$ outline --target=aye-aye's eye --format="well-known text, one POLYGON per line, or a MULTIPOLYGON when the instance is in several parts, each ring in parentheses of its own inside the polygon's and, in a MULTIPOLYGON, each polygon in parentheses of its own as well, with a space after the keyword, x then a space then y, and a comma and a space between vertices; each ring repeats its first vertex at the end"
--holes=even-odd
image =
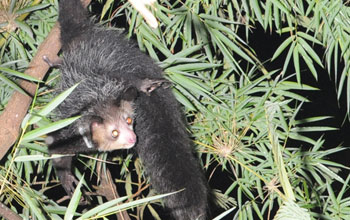
POLYGON ((114 138, 118 137, 119 133, 117 130, 113 130, 112 133, 112 137, 114 138))
POLYGON ((128 125, 131 125, 133 121, 133 119, 129 117, 125 119, 127 120, 126 121, 128 125))

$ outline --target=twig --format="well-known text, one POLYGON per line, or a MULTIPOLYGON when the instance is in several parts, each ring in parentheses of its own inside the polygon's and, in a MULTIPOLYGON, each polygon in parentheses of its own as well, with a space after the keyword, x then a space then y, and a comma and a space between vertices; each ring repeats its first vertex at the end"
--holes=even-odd
MULTIPOLYGON (((99 185, 96 187, 95 188, 97 189, 96 193, 105 197, 109 201, 120 197, 116 189, 116 185, 115 184, 112 180, 112 177, 110 172, 109 169, 106 169, 106 173, 100 171, 103 170, 98 168, 98 176, 101 176, 101 180, 99 185), (102 175, 100 174, 103 173, 102 175)), ((117 213, 117 219, 120 220, 130 220, 130 218, 127 212, 128 211, 122 211, 117 213)), ((100 167, 101 163, 101 162, 98 162, 100 167)))

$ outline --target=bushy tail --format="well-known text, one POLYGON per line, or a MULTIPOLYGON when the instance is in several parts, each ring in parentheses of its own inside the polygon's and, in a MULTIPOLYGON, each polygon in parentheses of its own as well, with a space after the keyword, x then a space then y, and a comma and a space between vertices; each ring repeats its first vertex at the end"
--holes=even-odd
POLYGON ((73 39, 78 37, 82 35, 90 26, 91 28, 91 23, 88 17, 88 12, 83 6, 80 0, 59 0, 59 15, 58 20, 60 24, 61 30, 61 42, 63 46, 68 45, 73 39))

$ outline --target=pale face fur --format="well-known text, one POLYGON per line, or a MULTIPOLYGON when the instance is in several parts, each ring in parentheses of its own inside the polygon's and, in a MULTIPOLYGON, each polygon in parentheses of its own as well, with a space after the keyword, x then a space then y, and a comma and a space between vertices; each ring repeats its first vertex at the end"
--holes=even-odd
POLYGON ((136 135, 133 130, 133 116, 134 110, 131 102, 126 101, 122 101, 119 107, 115 106, 114 105, 104 110, 101 115, 104 119, 103 123, 94 122, 91 124, 92 140, 96 145, 98 150, 103 151, 110 151, 120 149, 128 149, 134 146, 137 139, 136 135))

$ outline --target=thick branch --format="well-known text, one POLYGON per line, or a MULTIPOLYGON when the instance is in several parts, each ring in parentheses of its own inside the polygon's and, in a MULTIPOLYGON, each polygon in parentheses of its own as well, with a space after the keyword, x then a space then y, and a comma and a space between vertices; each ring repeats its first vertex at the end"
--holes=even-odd
MULTIPOLYGON (((20 127, 21 123, 27 112, 32 100, 32 97, 27 96, 15 91, 11 97, 4 111, 0 116, 0 159, 3 158, 9 149, 15 142, 19 135, 20 127)), ((48 36, 45 40, 39 47, 37 52, 30 63, 28 69, 24 73, 38 79, 43 79, 49 68, 48 64, 44 62, 42 57, 45 55, 49 57, 56 57, 61 47, 60 40, 59 41, 60 33, 59 25, 57 22, 52 29, 48 36)), ((36 84, 24 80, 20 82, 20 86, 26 91, 33 96, 34 96, 36 88, 36 84)), ((91 0, 82 0, 84 5, 88 5, 91 0)))
POLYGON ((1 216, 8 220, 22 220, 22 218, 17 214, 5 205, 4 204, 0 202, 0 216, 1 216))
MULTIPOLYGON (((25 95, 15 91, 9 101, 4 111, 0 116, 0 125, 2 125, 0 128, 0 159, 4 156, 8 150, 15 142, 18 137, 21 123, 32 101, 32 97, 25 95)), ((45 75, 49 68, 49 67, 42 59, 43 55, 51 56, 52 57, 56 57, 61 47, 59 39, 59 26, 57 22, 52 29, 50 33, 43 43, 40 45, 36 54, 29 65, 28 69, 24 73, 31 76, 41 80, 45 75)), ((26 91, 33 96, 36 90, 36 84, 26 81, 21 81, 20 86, 26 91)))

